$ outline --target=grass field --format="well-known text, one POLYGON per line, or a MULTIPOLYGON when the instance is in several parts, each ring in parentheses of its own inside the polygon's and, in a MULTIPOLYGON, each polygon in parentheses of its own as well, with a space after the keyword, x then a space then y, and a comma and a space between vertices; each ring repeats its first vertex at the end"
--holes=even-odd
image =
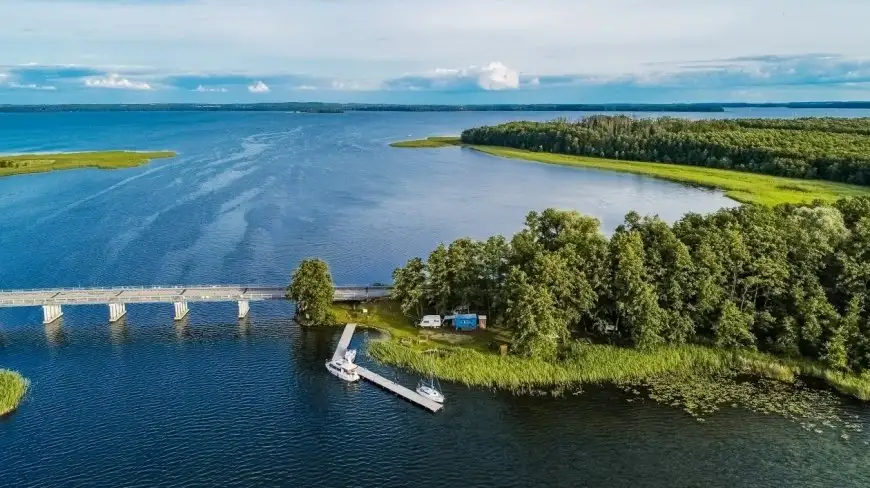
POLYGON ((177 153, 170 151, 144 152, 120 151, 100 151, 94 152, 43 154, 0 155, 0 177, 14 175, 83 168, 115 169, 132 167, 145 164, 154 159, 175 157, 177 153))
POLYGON ((23 399, 29 386, 29 381, 20 374, 14 371, 0 369, 0 417, 8 414, 15 410, 23 399))
POLYGON ((823 181, 778 177, 730 170, 661 163, 628 161, 527 151, 518 149, 490 146, 462 145, 458 138, 440 137, 395 144, 407 144, 394 147, 444 147, 461 145, 494 156, 544 163, 638 174, 686 184, 724 190, 727 197, 743 203, 753 203, 771 206, 783 203, 807 203, 815 200, 832 201, 845 197, 870 195, 870 187, 823 181))

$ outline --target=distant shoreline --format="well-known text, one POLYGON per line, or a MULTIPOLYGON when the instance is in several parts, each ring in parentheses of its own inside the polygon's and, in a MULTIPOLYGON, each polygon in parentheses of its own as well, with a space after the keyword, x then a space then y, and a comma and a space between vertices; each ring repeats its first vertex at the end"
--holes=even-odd
POLYGON ((664 104, 642 103, 562 104, 384 104, 309 102, 203 104, 193 103, 133 104, 66 104, 44 105, 0 105, 0 113, 47 113, 70 112, 203 112, 209 111, 331 113, 358 112, 497 112, 531 111, 546 112, 662 112, 687 113, 721 113, 734 108, 842 109, 870 109, 870 101, 823 101, 819 102, 750 103, 674 103, 664 104))
POLYGON ((522 160, 539 163, 635 174, 723 191, 726 197, 741 203, 751 203, 769 206, 784 203, 809 203, 817 199, 829 202, 845 197, 870 195, 870 188, 861 186, 829 181, 790 178, 700 166, 621 160, 530 151, 506 147, 464 144, 458 136, 442 136, 414 140, 396 141, 389 145, 395 148, 414 148, 427 149, 447 147, 460 147, 503 158, 522 160))
POLYGON ((175 157, 177 153, 173 151, 128 151, 95 151, 73 152, 39 153, 0 154, 0 178, 7 176, 86 168, 107 169, 127 168, 147 164, 152 160, 175 157))

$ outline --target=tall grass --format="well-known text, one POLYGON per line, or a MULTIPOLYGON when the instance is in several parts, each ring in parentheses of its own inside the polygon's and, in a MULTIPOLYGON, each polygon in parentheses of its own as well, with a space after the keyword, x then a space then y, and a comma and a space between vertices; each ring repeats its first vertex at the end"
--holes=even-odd
POLYGON ((368 351, 376 360, 423 374, 433 374, 442 379, 473 386, 481 386, 512 390, 556 387, 579 383, 592 384, 639 384, 664 375, 686 375, 694 378, 709 377, 712 381, 717 375, 739 373, 790 383, 801 375, 822 380, 839 392, 863 400, 870 400, 870 378, 846 374, 831 370, 818 363, 806 360, 782 359, 758 352, 720 350, 698 345, 664 347, 648 351, 605 345, 584 345, 576 348, 568 359, 557 362, 514 356, 503 356, 462 347, 440 347, 435 351, 391 341, 370 343, 368 351))
POLYGON ((41 154, 0 155, 0 177, 18 174, 24 174, 90 167, 90 168, 111 169, 132 167, 145 164, 154 159, 175 157, 177 153, 170 151, 144 152, 124 151, 100 151, 92 152, 41 154))
POLYGON ((459 137, 429 137, 425 139, 402 141, 391 143, 389 146, 399 148, 434 148, 452 146, 457 146, 461 144, 459 137))
POLYGON ((10 413, 16 409, 24 397, 29 387, 29 381, 18 372, 2 369, 0 369, 0 417, 10 413))

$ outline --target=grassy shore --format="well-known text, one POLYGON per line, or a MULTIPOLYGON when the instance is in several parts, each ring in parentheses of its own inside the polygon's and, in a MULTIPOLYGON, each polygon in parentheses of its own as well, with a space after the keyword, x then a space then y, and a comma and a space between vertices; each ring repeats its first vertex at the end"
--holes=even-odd
POLYGON ((490 146, 462 145, 458 138, 439 137, 401 143, 396 143, 395 147, 441 147, 461 145, 494 156, 531 161, 540 163, 589 168, 638 174, 681 183, 723 190, 728 197, 743 203, 754 203, 772 206, 783 203, 807 203, 815 200, 832 201, 845 197, 870 195, 870 187, 823 181, 778 177, 738 171, 692 166, 661 163, 628 161, 528 151, 510 148, 490 146))
POLYGON ((794 383, 799 377, 821 380, 839 393, 870 402, 870 377, 861 377, 832 370, 819 363, 807 360, 780 358, 759 352, 723 350, 697 345, 663 347, 649 351, 599 344, 585 344, 576 346, 563 361, 553 362, 498 353, 498 345, 508 343, 511 336, 505 331, 491 328, 470 333, 457 333, 446 330, 422 330, 408 323, 394 302, 387 300, 357 306, 335 305, 333 311, 339 323, 353 322, 388 332, 390 339, 369 343, 368 353, 378 361, 422 374, 433 374, 439 378, 467 385, 519 391, 530 389, 548 389, 580 384, 638 385, 659 382, 664 377, 695 382, 698 378, 719 379, 727 376, 744 375, 769 379, 784 383, 794 383))
POLYGON ((402 141, 391 143, 390 146, 400 148, 432 148, 462 145, 458 137, 430 137, 429 138, 416 140, 402 141))
POLYGON ((29 386, 29 381, 20 374, 16 372, 8 370, 0 369, 0 417, 9 414, 15 410, 23 399, 29 386))
POLYGON ((142 152, 124 151, 100 151, 94 152, 38 154, 0 155, 0 177, 14 175, 83 168, 115 169, 132 167, 145 164, 155 159, 176 157, 177 153, 170 151, 142 152))

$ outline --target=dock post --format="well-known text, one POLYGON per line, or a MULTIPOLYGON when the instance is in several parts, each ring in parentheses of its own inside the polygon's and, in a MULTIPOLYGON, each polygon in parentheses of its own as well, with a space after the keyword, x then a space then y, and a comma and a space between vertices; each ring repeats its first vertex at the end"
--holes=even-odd
POLYGON ((238 317, 240 319, 244 318, 248 315, 250 308, 249 301, 247 300, 241 300, 243 301, 238 301, 238 306, 239 310, 238 317))
POLYGON ((44 318, 43 324, 49 324, 55 321, 63 315, 62 309, 60 305, 55 305, 42 305, 43 310, 44 318))
POLYGON ((178 321, 183 319, 187 315, 189 311, 188 305, 186 301, 178 301, 174 303, 174 309, 175 311, 174 320, 178 321))
POLYGON ((109 303, 109 321, 113 323, 119 320, 126 315, 126 308, 124 303, 109 303))

